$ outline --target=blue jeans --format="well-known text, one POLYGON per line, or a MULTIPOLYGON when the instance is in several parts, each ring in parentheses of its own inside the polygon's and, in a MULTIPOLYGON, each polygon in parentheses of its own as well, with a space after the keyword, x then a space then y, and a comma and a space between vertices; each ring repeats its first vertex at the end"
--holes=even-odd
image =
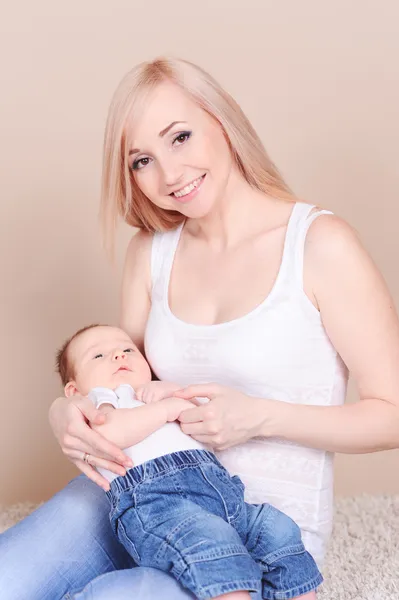
POLYGON ((164 600, 193 600, 193 596, 179 585, 174 578, 156 569, 141 567, 133 568, 133 560, 114 536, 109 520, 109 501, 102 489, 81 474, 47 502, 22 521, 0 535, 0 600, 155 600, 160 597, 164 600))
MULTIPOLYGON (((144 600, 194 600, 192 594, 182 588, 174 578, 157 569, 142 567, 133 567, 133 560, 113 534, 109 520, 109 502, 103 490, 83 475, 74 479, 62 490, 21 522, 0 535, 0 590, 1 600, 110 600, 130 600, 137 598, 144 600)), ((261 600, 261 594, 251 594, 252 600, 261 600)))
POLYGON ((292 519, 269 504, 249 504, 244 501, 244 485, 238 477, 231 477, 213 453, 203 450, 186 450, 159 457, 129 470, 126 476, 115 478, 108 493, 111 503, 111 522, 116 535, 138 565, 157 568, 170 573, 200 600, 207 600, 234 591, 245 590, 261 592, 264 600, 286 600, 297 597, 317 588, 322 583, 322 577, 312 557, 306 550, 302 542, 300 529, 292 519))

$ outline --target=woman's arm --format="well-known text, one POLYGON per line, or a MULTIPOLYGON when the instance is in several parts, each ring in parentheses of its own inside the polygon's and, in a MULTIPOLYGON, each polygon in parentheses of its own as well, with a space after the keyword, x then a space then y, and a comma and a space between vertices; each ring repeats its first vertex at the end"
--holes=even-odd
MULTIPOLYGON (((86 397, 74 396, 68 399, 63 397, 57 398, 52 404, 49 411, 50 424, 63 452, 71 462, 94 482, 108 490, 109 485, 107 480, 98 473, 95 467, 107 469, 119 475, 124 474, 125 469, 120 465, 131 466, 131 461, 117 446, 92 429, 91 425, 99 424, 103 418, 101 414, 94 406, 91 400, 86 397), (91 464, 84 463, 83 457, 85 453, 91 454, 91 464)), ((150 259, 152 235, 139 230, 132 238, 127 250, 123 276, 121 326, 132 338, 142 351, 145 327, 150 307, 150 259)))
POLYGON ((141 352, 144 352, 144 339, 145 329, 151 305, 151 248, 153 235, 140 229, 132 238, 127 249, 122 280, 120 304, 120 327, 128 333, 141 352))
POLYGON ((361 401, 343 406, 312 406, 251 397, 230 388, 213 384, 193 385, 174 394, 187 399, 196 396, 207 396, 212 400, 208 405, 187 410, 181 417, 182 431, 221 450, 256 436, 279 437, 310 447, 345 453, 364 453, 399 447, 399 323, 392 299, 381 275, 351 227, 337 216, 323 215, 315 220, 308 230, 305 253, 305 279, 312 289, 326 330, 334 346, 346 364, 356 381, 361 401))
POLYGON ((279 404, 275 407, 273 420, 264 423, 262 430, 268 430, 268 435, 277 435, 308 446, 346 453, 363 453, 399 447, 399 323, 393 300, 383 278, 351 227, 337 216, 319 216, 309 228, 306 245, 305 264, 312 281, 314 292, 325 328, 335 348, 345 362, 357 385, 360 401, 342 406, 330 407, 279 404))

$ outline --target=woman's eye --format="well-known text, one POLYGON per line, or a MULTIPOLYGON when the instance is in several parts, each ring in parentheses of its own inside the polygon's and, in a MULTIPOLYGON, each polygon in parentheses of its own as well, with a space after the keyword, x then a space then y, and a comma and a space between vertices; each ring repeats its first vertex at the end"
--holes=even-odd
POLYGON ((103 357, 103 354, 100 353, 96 355, 95 354, 94 359, 95 359, 103 357))
POLYGON ((186 132, 182 132, 178 134, 175 138, 173 143, 179 143, 176 145, 181 145, 187 141, 191 136, 191 132, 187 131, 186 132))
POLYGON ((137 170, 141 169, 149 164, 150 160, 150 158, 148 157, 143 157, 133 162, 132 168, 133 170, 137 170))
MULTIPOLYGON (((149 157, 143 157, 134 161, 132 165, 132 170, 138 170, 142 169, 148 165, 149 165, 152 159, 149 157)), ((173 144, 182 145, 191 137, 192 133, 191 131, 186 131, 178 134, 173 140, 173 144)))

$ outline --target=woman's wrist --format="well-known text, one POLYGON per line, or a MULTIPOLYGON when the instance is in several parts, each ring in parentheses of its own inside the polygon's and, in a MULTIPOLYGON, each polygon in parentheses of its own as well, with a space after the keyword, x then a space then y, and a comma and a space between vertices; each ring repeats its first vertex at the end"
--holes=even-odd
POLYGON ((332 406, 297 404, 277 401, 266 401, 269 406, 265 405, 261 410, 264 416, 261 420, 260 434, 269 437, 278 437, 310 448, 319 449, 330 452, 353 453, 364 453, 399 448, 399 412, 397 407, 391 403, 376 399, 363 399, 355 403, 332 406))
POLYGON ((262 398, 255 398, 256 403, 254 413, 257 423, 255 436, 268 437, 282 437, 282 429, 281 424, 284 419, 284 415, 289 407, 287 403, 279 401, 262 398))
POLYGON ((48 417, 49 423, 53 433, 58 439, 59 433, 59 425, 58 421, 59 417, 59 409, 64 407, 64 403, 66 404, 68 403, 68 399, 64 397, 57 397, 51 404, 48 411, 48 417))

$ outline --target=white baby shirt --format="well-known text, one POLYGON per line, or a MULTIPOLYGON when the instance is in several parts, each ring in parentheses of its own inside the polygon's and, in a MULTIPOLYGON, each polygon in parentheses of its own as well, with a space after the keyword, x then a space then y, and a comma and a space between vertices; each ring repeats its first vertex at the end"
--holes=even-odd
MULTIPOLYGON (((131 458, 134 466, 141 464, 149 460, 171 453, 183 450, 196 449, 206 449, 206 446, 195 440, 190 436, 183 433, 177 422, 167 423, 140 442, 128 448, 124 449, 125 454, 131 458)), ((93 401, 96 408, 106 403, 113 405, 116 409, 121 408, 129 408, 133 409, 142 406, 146 405, 137 399, 133 388, 128 384, 123 384, 114 390, 108 388, 100 387, 93 388, 87 396, 93 401)), ((98 470, 109 482, 119 476, 114 473, 98 467, 98 470)))

